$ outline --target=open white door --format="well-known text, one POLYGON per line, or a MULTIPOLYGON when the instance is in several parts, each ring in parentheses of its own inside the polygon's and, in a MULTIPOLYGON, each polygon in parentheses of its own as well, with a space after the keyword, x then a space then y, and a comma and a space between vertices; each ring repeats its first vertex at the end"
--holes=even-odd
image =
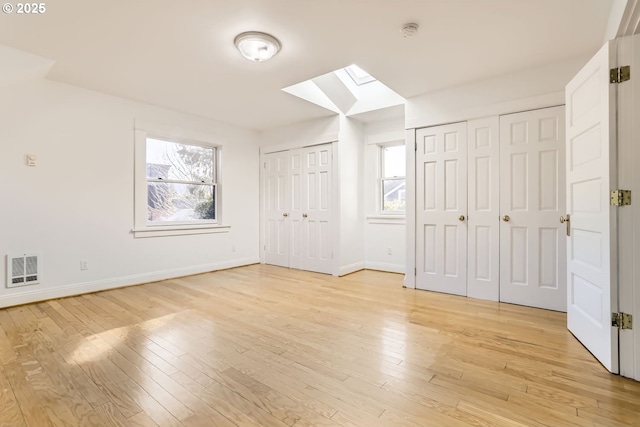
POLYGON ((265 154, 265 178, 264 182, 266 229, 265 254, 265 263, 289 268, 289 214, 288 179, 289 175, 288 166, 288 151, 265 154))
POLYGON ((611 325, 611 313, 617 312, 616 223, 615 213, 610 205, 610 192, 616 184, 616 158, 615 85, 610 84, 610 70, 615 64, 615 45, 610 41, 600 50, 566 87, 566 110, 567 132, 566 160, 567 172, 567 207, 571 234, 568 238, 567 262, 568 314, 568 328, 603 365, 613 373, 618 373, 619 367, 618 348, 618 330, 611 325))
POLYGON ((463 295, 467 294, 467 131, 467 123, 462 123, 419 129, 416 135, 416 180, 417 184, 416 205, 416 287, 420 289, 463 295))

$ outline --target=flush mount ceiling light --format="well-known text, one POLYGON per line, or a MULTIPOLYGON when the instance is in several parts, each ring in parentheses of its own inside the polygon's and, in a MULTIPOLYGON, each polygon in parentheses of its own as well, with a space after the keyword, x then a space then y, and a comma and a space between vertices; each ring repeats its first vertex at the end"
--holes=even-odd
POLYGON ((239 34, 234 40, 234 44, 243 56, 250 61, 259 62, 267 61, 280 51, 281 46, 280 42, 274 37, 266 33, 250 31, 239 34))

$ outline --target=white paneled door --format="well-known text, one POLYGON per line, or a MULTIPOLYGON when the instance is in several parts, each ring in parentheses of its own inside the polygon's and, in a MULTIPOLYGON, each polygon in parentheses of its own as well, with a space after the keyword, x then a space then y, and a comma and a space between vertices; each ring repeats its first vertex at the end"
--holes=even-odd
POLYGON ((270 264, 330 274, 332 270, 331 198, 332 160, 331 144, 319 145, 265 155, 265 231, 265 263, 270 264))
POLYGON ((591 60, 566 87, 567 125, 567 200, 571 234, 569 238, 567 260, 568 302, 568 328, 601 363, 612 372, 617 373, 619 369, 618 346, 618 330, 611 325, 611 313, 617 311, 616 226, 616 217, 609 203, 609 192, 616 183, 615 100, 615 85, 609 84, 609 71, 614 62, 615 52, 613 42, 608 42, 591 60))
POLYGON ((301 231, 300 241, 302 260, 302 268, 306 270, 331 274, 332 266, 332 259, 331 209, 331 202, 332 154, 331 145, 326 144, 302 149, 302 165, 301 216, 301 231))
POLYGON ((288 182, 289 187, 288 196, 289 215, 288 219, 289 225, 290 240, 289 267, 297 269, 304 269, 303 256, 305 242, 303 239, 303 199, 305 196, 303 178, 303 171, 304 149, 289 150, 289 162, 290 172, 288 182))
POLYGON ((289 169, 288 165, 289 153, 286 151, 268 154, 265 157, 264 191, 265 203, 265 225, 266 231, 265 260, 267 264, 289 267, 289 253, 290 225, 288 220, 289 212, 289 200, 288 189, 289 169))
POLYGON ((499 120, 497 116, 488 118, 473 120, 468 122, 468 196, 469 200, 468 213, 468 267, 467 296, 477 298, 498 301, 499 297, 499 247, 500 223, 499 216, 500 212, 499 199, 499 156, 500 152, 499 139, 499 120))
POLYGON ((564 107, 549 108, 507 115, 500 117, 500 215, 501 219, 500 242, 500 301, 566 312, 566 225, 560 223, 559 218, 566 214, 565 183, 565 122, 564 107))
POLYGON ((419 129, 416 134, 416 234, 416 288, 466 296, 467 289, 467 124, 464 122, 455 124, 419 129))

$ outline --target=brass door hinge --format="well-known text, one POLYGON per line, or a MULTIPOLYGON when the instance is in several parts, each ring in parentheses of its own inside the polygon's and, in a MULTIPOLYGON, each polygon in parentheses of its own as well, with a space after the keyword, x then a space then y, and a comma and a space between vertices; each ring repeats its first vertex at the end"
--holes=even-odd
POLYGON ((611 199, 610 204, 613 206, 622 206, 631 205, 631 190, 612 190, 611 193, 611 199))
POLYGON ((624 66, 622 67, 614 68, 610 69, 610 83, 621 83, 630 80, 630 66, 624 66))
POLYGON ((621 329, 632 329, 632 315, 625 313, 612 313, 612 326, 617 327, 621 329))

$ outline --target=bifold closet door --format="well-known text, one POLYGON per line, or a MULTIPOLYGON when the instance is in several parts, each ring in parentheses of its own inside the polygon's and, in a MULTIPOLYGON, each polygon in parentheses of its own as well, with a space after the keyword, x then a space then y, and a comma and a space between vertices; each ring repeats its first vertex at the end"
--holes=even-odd
POLYGON ((265 185, 264 183, 266 232, 265 253, 265 263, 269 264, 330 274, 332 273, 332 233, 331 222, 332 148, 331 144, 319 145, 265 155, 265 185))
POLYGON ((289 167, 289 151, 265 154, 265 182, 264 186, 266 239, 265 246, 265 263, 286 267, 290 267, 289 254, 290 228, 289 216, 290 212, 290 207, 288 183, 290 174, 289 167))
POLYGON ((419 129, 416 134, 416 234, 416 288, 466 296, 467 289, 467 123, 463 123, 419 129))
POLYGON ((500 116, 500 160, 501 164, 500 179, 501 228, 500 233, 500 301, 566 312, 566 226, 559 221, 560 217, 566 214, 565 161, 565 122, 564 107, 555 107, 500 116))

